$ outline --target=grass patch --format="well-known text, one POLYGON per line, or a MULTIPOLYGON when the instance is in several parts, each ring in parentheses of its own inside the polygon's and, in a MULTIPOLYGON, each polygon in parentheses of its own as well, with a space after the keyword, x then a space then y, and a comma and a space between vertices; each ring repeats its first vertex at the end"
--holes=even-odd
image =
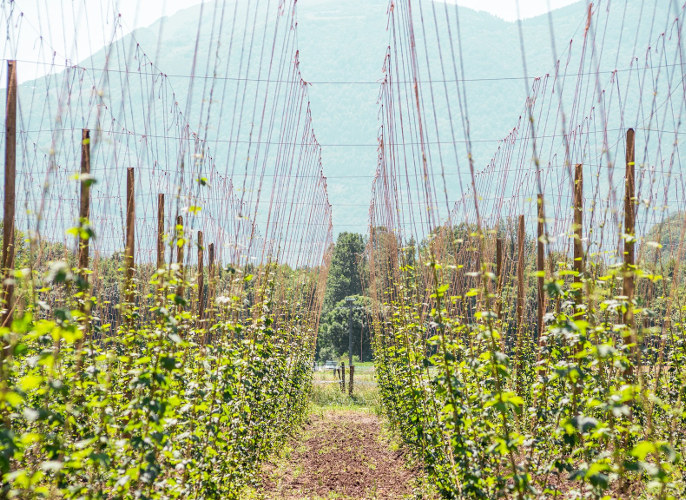
POLYGON ((315 372, 313 379, 313 386, 311 396, 311 405, 329 410, 362 409, 367 409, 377 414, 381 414, 381 402, 379 390, 374 376, 373 363, 363 363, 355 366, 355 372, 352 397, 348 393, 349 373, 346 369, 346 392, 341 391, 340 385, 331 370, 324 372, 315 372))

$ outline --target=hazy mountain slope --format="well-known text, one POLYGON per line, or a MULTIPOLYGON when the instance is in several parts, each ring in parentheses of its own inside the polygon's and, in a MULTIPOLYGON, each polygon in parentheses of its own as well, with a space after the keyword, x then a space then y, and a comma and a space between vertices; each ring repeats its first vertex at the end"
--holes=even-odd
MULTIPOLYGON (((298 3, 298 41, 303 79, 313 83, 309 89, 316 133, 323 148, 324 171, 327 176, 336 230, 365 231, 371 179, 376 168, 377 152, 379 80, 390 34, 386 32, 388 0, 304 0, 298 3)), ((230 153, 229 140, 248 140, 252 119, 250 97, 255 87, 269 77, 266 68, 273 40, 262 39, 269 17, 246 18, 240 3, 209 3, 177 13, 155 24, 124 38, 119 44, 130 52, 110 61, 111 68, 131 59, 131 52, 144 51, 169 78, 175 98, 193 126, 211 142, 219 167, 227 172, 240 167, 230 153), (216 74, 220 79, 196 78, 188 101, 191 69, 199 77, 216 74), (233 81, 230 76, 241 72, 261 82, 233 81), (213 90, 212 107, 205 131, 209 90, 213 90), (251 52, 246 42, 255 30, 251 52), (221 46, 215 45, 221 28, 221 46), (199 53, 194 55, 197 34, 199 53), (215 52, 221 56, 215 68, 215 52)), ((460 8, 463 62, 476 167, 486 166, 499 141, 515 126, 523 110, 526 90, 517 23, 505 22, 486 13, 460 8)), ((628 67, 633 53, 642 54, 664 27, 670 6, 633 1, 613 7, 617 12, 605 23, 595 27, 599 48, 585 48, 592 65, 602 71, 628 67)), ((425 21, 416 32, 423 75, 430 69, 437 101, 435 115, 444 141, 449 140, 450 125, 444 103, 457 101, 457 88, 450 72, 444 75, 440 69, 437 46, 443 47, 445 58, 449 53, 443 2, 420 2, 425 21), (436 9, 437 27, 433 20, 432 7, 436 9), (423 52, 425 38, 429 49, 423 52)), ((585 1, 553 12, 553 27, 558 58, 566 61, 571 50, 567 72, 573 76, 578 70, 586 19, 585 1)), ((522 22, 528 77, 539 76, 554 71, 549 17, 545 15, 522 22)), ((123 108, 121 74, 110 74, 105 98, 113 112, 134 131, 149 130, 137 110, 147 102, 149 88, 130 85, 123 108)), ((58 110, 54 101, 42 109, 32 108, 25 122, 45 127, 58 110)), ((443 166, 455 175, 466 176, 464 144, 459 146, 458 157, 443 166)), ((102 51, 83 63, 87 68, 101 68, 106 60, 102 51)), ((32 82, 21 87, 23 93, 33 88, 38 96, 46 82, 32 82)), ((591 103, 586 102, 572 119, 581 119, 591 103)), ((85 109, 83 123, 93 121, 95 114, 85 109)), ((167 110, 153 108, 152 115, 162 119, 167 110)), ((458 123, 454 132, 460 141, 465 134, 458 123)), ((452 25, 453 43, 457 46, 456 27, 452 25)), ((97 69, 88 78, 100 81, 97 69)), ((567 112, 571 111, 571 97, 566 97, 567 112)), ((564 85, 574 85, 575 77, 570 77, 564 85)), ((429 83, 423 82, 423 90, 428 96, 429 83)), ((60 88, 53 88, 52 95, 55 101, 60 88)), ((90 92, 86 83, 79 92, 90 92)))

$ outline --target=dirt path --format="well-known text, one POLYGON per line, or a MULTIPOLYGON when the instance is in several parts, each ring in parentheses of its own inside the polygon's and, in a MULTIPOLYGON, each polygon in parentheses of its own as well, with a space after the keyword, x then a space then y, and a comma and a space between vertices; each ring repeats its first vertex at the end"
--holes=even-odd
POLYGON ((263 490, 260 496, 269 499, 328 499, 333 498, 384 499, 421 498, 421 485, 415 472, 408 469, 405 458, 400 451, 393 451, 387 437, 383 431, 380 419, 373 414, 352 410, 328 410, 321 414, 313 414, 301 437, 278 463, 268 466, 263 475, 263 490))

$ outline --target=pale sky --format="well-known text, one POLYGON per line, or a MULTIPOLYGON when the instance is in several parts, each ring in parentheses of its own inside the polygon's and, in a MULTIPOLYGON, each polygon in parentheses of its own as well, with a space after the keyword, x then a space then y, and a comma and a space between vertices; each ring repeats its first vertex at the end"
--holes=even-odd
MULTIPOLYGON (((40 76, 50 70, 43 65, 27 68, 27 63, 34 60, 43 63, 51 61, 54 51, 56 64, 64 65, 66 60, 74 64, 88 57, 116 38, 124 35, 133 29, 151 24, 161 17, 173 14, 184 8, 199 4, 204 0, 14 0, 14 10, 12 18, 15 22, 10 25, 10 41, 0 50, 3 58, 15 58, 24 62, 19 73, 19 80, 26 81, 40 76), (121 15, 122 30, 115 34, 115 26, 113 22, 117 13, 121 15)), ((0 8, 0 22, 4 27, 10 14, 10 8, 5 1, 0 8)))
MULTIPOLYGON (((2 58, 15 58, 23 62, 19 77, 20 81, 26 81, 43 75, 51 69, 45 64, 52 60, 54 52, 56 65, 74 64, 90 56, 112 40, 114 36, 121 36, 136 28, 150 25, 160 17, 173 14, 184 8, 199 4, 204 0, 14 0, 12 17, 15 21, 10 27, 10 41, 0 50, 2 58), (121 15, 122 29, 115 35, 113 20, 116 12, 121 15), (41 64, 28 65, 33 61, 41 64)), ((516 20, 516 0, 445 0, 477 10, 485 11, 508 21, 516 20)), ((523 19, 547 13, 549 5, 553 10, 568 5, 580 0, 519 0, 520 15, 523 19)), ((7 1, 0 8, 0 23, 5 26, 11 11, 7 1)), ((306 4, 309 0, 299 0, 299 4, 306 4)))
MULTIPOLYGON (((455 3, 475 10, 488 12, 507 21, 517 21, 517 5, 516 0, 445 0, 451 3, 455 3)), ((523 19, 534 17, 549 12, 548 5, 553 10, 578 2, 580 0, 519 0, 519 5, 520 17, 523 19)))

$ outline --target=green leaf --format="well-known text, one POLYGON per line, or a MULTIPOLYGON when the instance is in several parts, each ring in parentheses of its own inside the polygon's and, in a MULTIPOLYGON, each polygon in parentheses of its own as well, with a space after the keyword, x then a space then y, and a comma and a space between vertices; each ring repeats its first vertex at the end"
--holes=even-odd
POLYGON ((635 445, 631 451, 631 455, 635 457, 640 461, 644 461, 647 456, 652 453, 656 452, 656 448, 654 443, 650 441, 640 441, 635 445))
POLYGON ((174 369, 176 365, 176 360, 177 359, 172 356, 163 356, 160 358, 160 362, 162 366, 165 370, 170 371, 174 369))
POLYGON ((136 360, 134 363, 135 366, 146 365, 150 363, 151 361, 151 357, 149 356, 145 356, 136 360))
POLYGON ((9 391, 5 392, 4 397, 5 401, 10 405, 15 408, 22 404, 23 400, 22 396, 16 392, 12 391, 9 391))
POLYGON ((23 391, 27 392, 32 390, 38 387, 44 380, 42 376, 36 375, 26 375, 19 381, 19 385, 23 391))

